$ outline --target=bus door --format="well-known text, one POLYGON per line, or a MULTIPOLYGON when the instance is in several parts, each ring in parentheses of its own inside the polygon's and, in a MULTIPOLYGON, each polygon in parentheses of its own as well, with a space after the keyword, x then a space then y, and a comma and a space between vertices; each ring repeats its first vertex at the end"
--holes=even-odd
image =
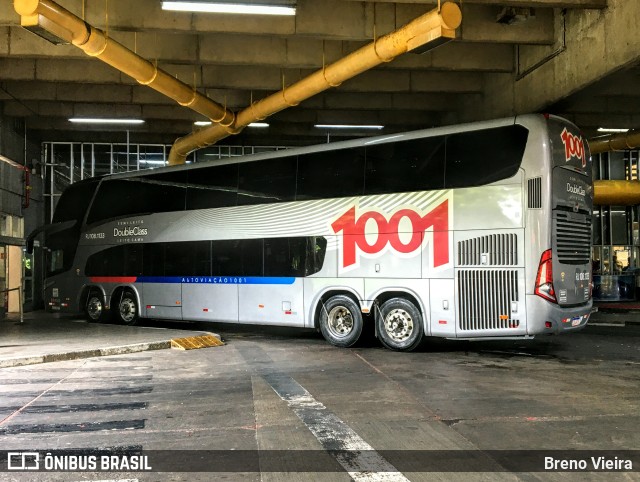
POLYGON ((298 238, 275 238, 260 240, 244 240, 242 248, 244 267, 244 272, 248 273, 257 272, 259 264, 263 261, 262 276, 246 276, 238 286, 239 298, 239 322, 281 325, 302 326, 304 321, 303 298, 303 281, 308 239, 299 236, 298 238))

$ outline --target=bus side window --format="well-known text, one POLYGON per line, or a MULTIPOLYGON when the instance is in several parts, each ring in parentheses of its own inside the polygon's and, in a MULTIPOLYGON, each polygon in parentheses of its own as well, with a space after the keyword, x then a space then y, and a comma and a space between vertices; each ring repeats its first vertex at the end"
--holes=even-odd
POLYGON ((296 182, 296 200, 305 200, 337 197, 360 196, 364 191, 364 171, 365 149, 360 147, 348 149, 307 154, 298 156, 298 174, 296 182))
POLYGON ((93 223, 107 219, 131 216, 144 213, 180 211, 185 209, 186 184, 186 174, 182 172, 177 172, 170 177, 166 175, 157 175, 138 178, 113 180, 105 180, 101 184, 87 219, 87 224, 93 223))
POLYGON ((212 242, 212 276, 242 276, 242 262, 240 250, 240 242, 236 240, 220 240, 212 242))
POLYGON ((239 165, 238 205, 258 204, 291 201, 295 200, 297 161, 297 156, 245 163, 239 165))
POLYGON ((309 276, 318 272, 322 269, 326 252, 327 240, 323 237, 310 237, 306 239, 306 246, 307 250, 306 255, 306 263, 305 276, 309 276))
POLYGON ((378 194, 398 192, 408 192, 422 190, 432 190, 443 189, 444 185, 445 151, 445 140, 443 136, 428 138, 416 139, 399 142, 373 145, 366 147, 365 194, 378 194))
POLYGON ((238 178, 238 164, 229 164, 188 171, 188 183, 186 205, 187 210, 236 206, 237 202, 238 178))
POLYGON ((265 276, 302 277, 305 272, 306 238, 300 237, 295 237, 291 238, 279 238, 265 239, 264 244, 264 266, 265 276))
POLYGON ((242 272, 238 275, 247 276, 263 276, 264 269, 263 268, 263 239, 248 239, 239 241, 239 250, 241 258, 242 272))
POLYGON ((144 276, 164 276, 164 251, 165 243, 150 243, 145 245, 144 249, 143 268, 144 276))
POLYGON ((166 243, 164 257, 164 264, 165 268, 164 272, 164 276, 179 276, 192 275, 191 271, 193 264, 194 252, 191 245, 195 243, 187 242, 175 242, 173 243, 166 243))
POLYGON ((446 148, 446 173, 445 178, 446 188, 463 188, 484 185, 514 176, 517 172, 521 164, 528 137, 528 130, 521 126, 513 125, 509 126, 454 134, 447 137, 446 148))
POLYGON ((142 276, 143 258, 143 244, 130 244, 119 247, 123 248, 124 254, 123 256, 124 260, 124 276, 142 276))

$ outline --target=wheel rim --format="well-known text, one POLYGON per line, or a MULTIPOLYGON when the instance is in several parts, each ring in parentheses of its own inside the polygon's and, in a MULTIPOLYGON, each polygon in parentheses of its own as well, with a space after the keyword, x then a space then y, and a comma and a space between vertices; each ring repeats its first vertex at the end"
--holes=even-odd
POLYGON ((408 339, 412 334, 414 330, 414 323, 413 319, 409 313, 402 309, 394 309, 385 316, 384 323, 384 327, 386 332, 393 341, 398 342, 402 342, 408 339))
POLYGON ((352 331, 354 327, 354 321, 353 316, 350 310, 343 306, 339 306, 332 308, 328 315, 328 329, 333 336, 341 338, 349 335, 352 331))
POLYGON ((136 316, 136 307, 135 302, 130 298, 126 297, 122 299, 119 305, 119 311, 121 319, 125 322, 128 323, 134 320, 136 316))
POLYGON ((87 304, 87 313, 89 317, 93 320, 99 319, 101 315, 103 310, 102 303, 99 298, 94 296, 90 298, 87 304))

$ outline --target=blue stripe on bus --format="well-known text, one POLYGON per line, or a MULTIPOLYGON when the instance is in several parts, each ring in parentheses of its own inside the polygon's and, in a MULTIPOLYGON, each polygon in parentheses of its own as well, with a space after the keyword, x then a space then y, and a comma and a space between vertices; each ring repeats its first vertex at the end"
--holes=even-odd
POLYGON ((182 277, 164 277, 142 276, 137 278, 136 282, 149 283, 154 283, 173 284, 177 283, 192 284, 269 284, 290 285, 295 282, 295 277, 234 277, 228 276, 224 277, 218 276, 182 277))

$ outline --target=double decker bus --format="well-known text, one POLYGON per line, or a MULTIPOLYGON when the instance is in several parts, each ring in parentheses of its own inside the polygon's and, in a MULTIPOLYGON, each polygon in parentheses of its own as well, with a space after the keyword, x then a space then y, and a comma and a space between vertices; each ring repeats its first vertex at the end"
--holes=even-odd
POLYGON ((64 312, 84 311, 89 320, 100 321, 110 315, 129 325, 141 318, 245 323, 317 328, 332 345, 348 347, 356 343, 364 329, 373 329, 384 346, 394 350, 413 350, 425 336, 462 339, 523 338, 574 331, 585 326, 592 308, 590 248, 593 197, 590 154, 586 143, 575 125, 555 116, 532 115, 305 147, 245 157, 94 178, 71 185, 61 196, 45 240, 50 256, 45 289, 49 309, 64 312))

